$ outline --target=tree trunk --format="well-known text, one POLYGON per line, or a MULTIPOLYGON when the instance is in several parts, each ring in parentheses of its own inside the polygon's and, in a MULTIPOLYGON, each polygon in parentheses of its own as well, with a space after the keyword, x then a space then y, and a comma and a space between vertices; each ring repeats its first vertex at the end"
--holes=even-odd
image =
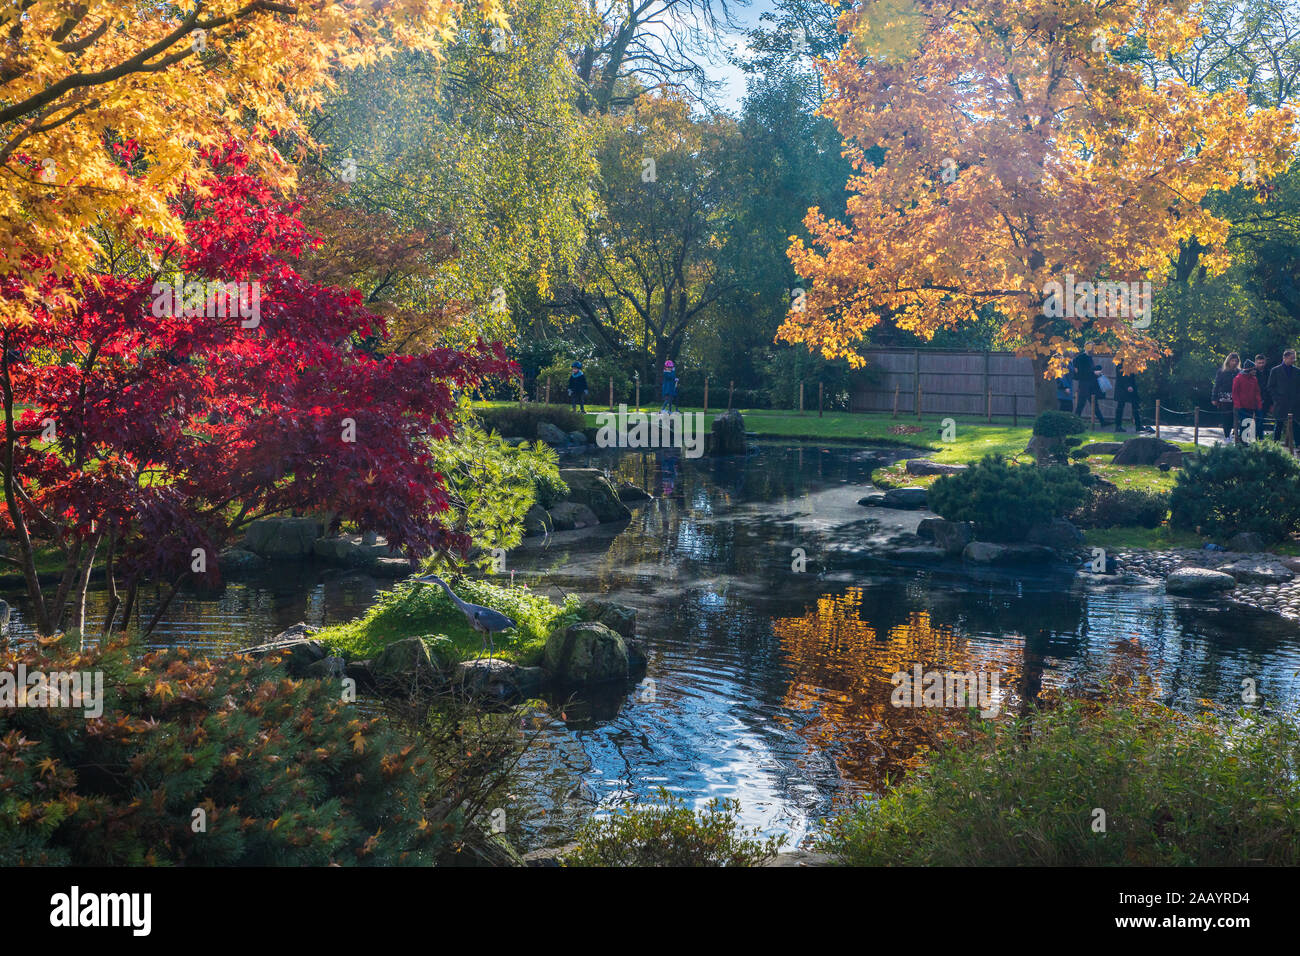
POLYGON ((1055 379, 1047 376, 1049 357, 1036 355, 1033 359, 1033 365, 1035 392, 1035 409, 1039 413, 1057 408, 1056 387, 1055 379))

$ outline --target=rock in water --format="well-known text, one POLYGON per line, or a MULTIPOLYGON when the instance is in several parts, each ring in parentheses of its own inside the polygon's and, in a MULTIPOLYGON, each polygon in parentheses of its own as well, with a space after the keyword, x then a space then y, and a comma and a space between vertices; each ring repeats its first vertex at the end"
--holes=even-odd
POLYGON ((558 472, 569 488, 569 493, 564 499, 564 503, 575 503, 584 506, 594 513, 600 523, 623 520, 631 517, 631 511, 621 499, 617 490, 601 470, 593 468, 562 468, 558 472))
POLYGON ((608 627, 598 622, 578 622, 555 630, 548 639, 544 652, 544 666, 558 682, 569 685, 593 684, 628 679, 630 674, 628 649, 622 637, 608 627))
POLYGON ((568 443, 568 437, 565 432, 549 422, 539 421, 536 427, 537 439, 554 447, 564 448, 568 443))
POLYGON ((737 455, 746 453, 746 435, 743 417, 738 411, 732 410, 718 416, 712 423, 712 453, 716 455, 737 455))
POLYGON ((953 463, 943 463, 923 458, 908 460, 904 469, 909 475, 918 476, 951 475, 960 473, 968 469, 969 465, 953 463))
POLYGON ((1231 589, 1236 586, 1236 579, 1229 573, 1196 567, 1182 567, 1171 572, 1166 580, 1166 592, 1172 594, 1195 596, 1209 594, 1231 589))

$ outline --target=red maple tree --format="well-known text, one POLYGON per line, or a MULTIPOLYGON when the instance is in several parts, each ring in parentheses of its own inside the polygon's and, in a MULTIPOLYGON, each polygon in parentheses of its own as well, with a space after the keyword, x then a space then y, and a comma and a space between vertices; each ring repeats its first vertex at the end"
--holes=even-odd
MULTIPOLYGON (((0 370, 5 432, 2 454, 5 535, 18 546, 0 558, 23 571, 37 631, 48 634, 70 625, 84 630, 85 593, 95 561, 106 563, 112 607, 103 628, 110 629, 119 604, 118 583, 125 583, 127 620, 140 582, 160 579, 175 587, 191 574, 219 584, 218 554, 252 519, 303 510, 328 511, 381 534, 413 559, 469 544, 436 520, 449 503, 427 443, 452 436, 453 389, 472 389, 490 377, 516 374, 499 343, 462 351, 437 347, 417 354, 381 354, 386 322, 363 306, 361 293, 305 279, 290 265, 318 240, 301 224, 298 204, 280 198, 247 169, 247 156, 234 141, 207 153, 207 174, 176 199, 187 226, 185 243, 145 241, 130 231, 131 209, 121 211, 120 234, 102 234, 103 272, 74 285, 53 259, 29 260, 0 279, 0 299, 24 296, 21 274, 44 273, 32 324, 4 324, 0 370), (40 547, 55 545, 65 561, 56 587, 44 588, 37 573, 40 547), (171 286, 183 295, 168 307, 171 286)), ((144 174, 132 143, 118 147, 121 163, 132 175, 144 174)))

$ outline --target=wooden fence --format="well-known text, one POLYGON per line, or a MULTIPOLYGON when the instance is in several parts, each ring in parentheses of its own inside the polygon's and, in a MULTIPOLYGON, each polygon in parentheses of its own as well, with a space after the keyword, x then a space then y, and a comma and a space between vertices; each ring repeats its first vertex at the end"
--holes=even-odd
MULTIPOLYGON (((923 349, 877 348, 862 350, 869 363, 882 372, 873 383, 857 386, 851 397, 851 411, 892 413, 897 405, 898 415, 915 417, 919 405, 922 415, 953 415, 1033 418, 1036 413, 1034 373, 1031 359, 1010 353, 923 349)), ((1110 357, 1095 357, 1095 362, 1114 383, 1115 374, 1110 357)), ((1108 399, 1098 403, 1106 418, 1113 416, 1114 402, 1108 399)))

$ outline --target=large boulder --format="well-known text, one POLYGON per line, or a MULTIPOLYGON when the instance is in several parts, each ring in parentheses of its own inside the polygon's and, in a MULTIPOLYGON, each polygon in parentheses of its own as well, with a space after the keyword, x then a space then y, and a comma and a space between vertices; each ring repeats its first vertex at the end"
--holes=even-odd
POLYGON ((1120 465, 1155 465, 1166 453, 1179 451, 1178 447, 1173 443, 1150 436, 1139 436, 1126 440, 1111 462, 1120 465))
POLYGON ((1035 459, 1036 464, 1043 465, 1056 462, 1063 462, 1066 458, 1066 445, 1063 437, 1033 435, 1024 452, 1035 459))
POLYGON ((453 682, 457 689, 471 696, 488 698, 501 701, 517 700, 535 695, 542 688, 544 673, 541 667, 525 667, 500 659, 486 658, 462 662, 454 667, 453 682))
POLYGON ((443 683, 444 663, 434 652, 429 642, 422 637, 411 637, 391 642, 371 661, 370 670, 375 682, 384 693, 405 692, 433 689, 443 683))
POLYGON ((1071 551, 1084 547, 1084 534, 1066 519, 1058 517, 1031 527, 1026 536, 1026 543, 1045 546, 1057 551, 1071 551))
POLYGON ((715 418, 711 426, 712 442, 712 452, 716 455, 735 455, 744 454, 747 448, 744 421, 739 411, 731 410, 715 418))
POLYGON ((553 522, 549 513, 541 505, 534 504, 528 510, 523 519, 524 536, 531 536, 542 535, 554 530, 553 522))
POLYGON ((568 443, 568 437, 566 433, 552 423, 545 421, 539 421, 536 427, 537 439, 554 447, 565 447, 568 443))
POLYGON ((1227 541, 1227 550, 1236 552, 1253 553, 1266 551, 1266 544, 1261 535, 1255 532, 1238 532, 1227 541))
POLYGON ((1277 561, 1251 559, 1247 558, 1222 566, 1219 570, 1232 575, 1236 581, 1259 584, 1281 584, 1292 580, 1295 576, 1293 571, 1277 561))
POLYGON ((1113 455, 1120 451, 1124 442, 1114 441, 1116 442, 1095 442, 1084 445, 1078 450, 1085 456, 1113 455))
POLYGON ((567 438, 570 445, 577 446, 583 446, 587 444, 587 439, 584 432, 575 430, 567 433, 567 438))
POLYGON ((626 481, 621 481, 617 488, 617 492, 619 499, 625 503, 652 500, 653 496, 643 489, 633 483, 626 481))
POLYGON ((905 467, 907 474, 915 476, 938 476, 958 474, 968 469, 969 465, 953 463, 943 463, 923 458, 907 460, 905 467))
POLYGON ((1031 544, 1003 544, 988 542, 971 541, 962 552, 962 559, 975 564, 994 565, 1035 565, 1053 561, 1056 556, 1054 550, 1043 545, 1031 544))
POLYGON ((266 570, 268 566, 267 560, 254 552, 240 548, 231 548, 219 553, 219 566, 223 576, 236 576, 255 573, 266 570))
POLYGON ((548 514, 554 531, 566 531, 596 526, 601 523, 599 518, 592 509, 583 504, 565 501, 555 505, 548 514))
POLYGON ((618 492, 602 470, 592 468, 560 468, 560 475, 570 490, 564 501, 584 505, 594 513, 600 522, 620 521, 631 517, 631 511, 621 499, 618 492))
POLYGON ((361 535, 341 535, 340 536, 316 539, 312 549, 314 556, 321 560, 337 566, 351 568, 364 568, 373 565, 378 559, 379 555, 374 553, 374 549, 363 544, 361 535))
POLYGON ((1177 450, 1163 453, 1156 461, 1154 465, 1163 471, 1167 471, 1173 468, 1182 468, 1184 461, 1184 453, 1180 450, 1177 450))
POLYGON ((267 642, 242 649, 239 653, 248 655, 258 660, 273 654, 279 656, 288 673, 292 676, 299 677, 307 676, 310 666, 326 657, 329 652, 324 644, 312 637, 318 629, 301 622, 281 632, 267 642))
POLYGON ((926 508, 928 500, 928 490, 923 487, 901 487, 887 490, 884 495, 883 507, 904 510, 913 510, 926 508))
POLYGON ((548 637, 543 656, 544 667, 558 682, 569 686, 600 683, 628 679, 631 673, 628 649, 623 637, 603 624, 591 620, 559 627, 548 637))
POLYGON ((278 517, 257 520, 251 523, 246 530, 243 548, 270 559, 299 559, 312 555, 314 543, 323 533, 323 525, 319 519, 307 517, 278 517))
POLYGON ((1166 580, 1166 593, 1195 596, 1215 593, 1231 589, 1236 586, 1236 579, 1229 573, 1198 567, 1181 567, 1170 573, 1166 580))
POLYGON ((367 569, 369 573, 377 577, 399 579, 407 577, 416 570, 408 559, 396 557, 381 557, 367 569))
POLYGON ((625 638, 635 637, 638 609, 623 605, 597 600, 590 600, 583 605, 581 615, 584 620, 602 623, 625 638))
POLYGON ((973 529, 970 522, 958 522, 940 518, 927 518, 918 523, 917 536, 930 540, 948 556, 959 556, 973 539, 973 529))

